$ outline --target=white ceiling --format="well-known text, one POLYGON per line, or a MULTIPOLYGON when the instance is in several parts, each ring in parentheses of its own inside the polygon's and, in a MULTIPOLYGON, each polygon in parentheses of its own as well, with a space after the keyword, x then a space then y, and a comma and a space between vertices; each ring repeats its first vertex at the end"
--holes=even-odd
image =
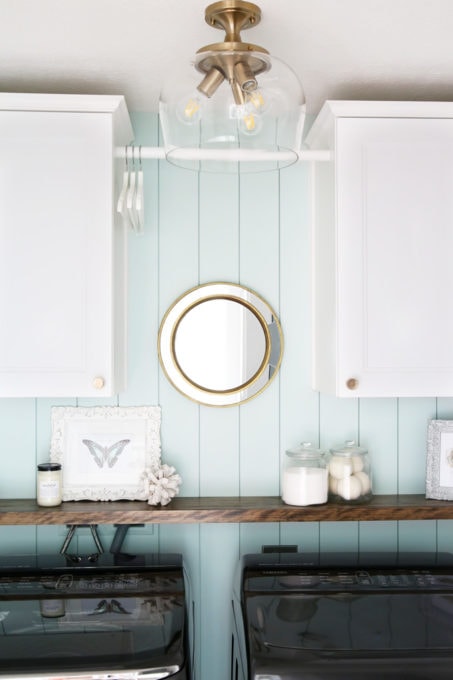
MULTIPOLYGON (((223 33, 208 26, 204 20, 205 0, 0 0, 0 91, 125 94, 130 111, 156 111, 160 87, 169 71, 177 65, 191 59, 198 47, 223 40, 223 33)), ((453 100, 453 0, 257 0, 262 12, 261 24, 242 33, 242 39, 262 46, 288 63, 299 76, 306 96, 308 113, 316 114, 326 99, 453 100)))

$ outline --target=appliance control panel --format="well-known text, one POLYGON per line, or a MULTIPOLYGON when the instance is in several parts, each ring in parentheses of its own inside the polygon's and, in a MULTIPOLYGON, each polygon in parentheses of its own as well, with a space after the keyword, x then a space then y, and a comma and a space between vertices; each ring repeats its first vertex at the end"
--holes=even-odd
POLYGON ((453 590, 453 572, 435 572, 431 570, 369 570, 365 569, 349 570, 339 570, 320 569, 319 571, 303 570, 295 572, 274 570, 271 568, 260 573, 251 573, 246 575, 244 581, 244 591, 294 591, 315 590, 319 591, 358 590, 416 590, 453 590))
POLYGON ((96 596, 103 593, 120 593, 124 595, 139 594, 144 592, 163 593, 179 592, 183 590, 183 580, 181 572, 168 572, 164 574, 154 573, 130 573, 98 574, 94 572, 90 574, 64 573, 54 573, 34 575, 28 574, 0 575, 0 601, 6 597, 16 597, 29 598, 47 595, 51 592, 74 596, 89 595, 96 596))

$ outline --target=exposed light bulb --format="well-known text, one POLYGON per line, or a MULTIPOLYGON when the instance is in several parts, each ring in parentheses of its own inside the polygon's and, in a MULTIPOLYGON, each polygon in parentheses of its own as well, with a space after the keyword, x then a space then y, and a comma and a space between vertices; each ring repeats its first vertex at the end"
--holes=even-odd
POLYGON ((201 108, 200 103, 197 99, 190 98, 186 104, 184 110, 184 117, 191 119, 199 113, 201 108))
POLYGON ((256 127, 256 116, 252 113, 247 113, 242 119, 242 120, 247 131, 253 133, 256 127))
POLYGON ((247 100, 256 111, 261 113, 265 112, 268 108, 269 103, 268 98, 264 95, 262 90, 258 89, 248 94, 247 100))
POLYGON ((230 105, 230 118, 236 119, 239 131, 243 134, 249 136, 257 134, 262 130, 262 118, 251 105, 249 102, 242 105, 230 105))
POLYGON ((251 90, 250 92, 244 92, 235 80, 230 85, 236 103, 230 105, 230 118, 237 119, 239 133, 248 136, 256 135, 262 130, 263 124, 261 115, 268 109, 268 98, 264 95, 262 90, 258 89, 251 90))
POLYGON ((252 112, 248 112, 240 118, 238 122, 238 127, 240 132, 245 135, 250 136, 258 134, 262 128, 262 117, 252 112))
POLYGON ((198 123, 202 116, 202 108, 203 110, 202 98, 197 94, 193 93, 181 99, 176 105, 176 113, 179 120, 186 125, 194 125, 198 123))

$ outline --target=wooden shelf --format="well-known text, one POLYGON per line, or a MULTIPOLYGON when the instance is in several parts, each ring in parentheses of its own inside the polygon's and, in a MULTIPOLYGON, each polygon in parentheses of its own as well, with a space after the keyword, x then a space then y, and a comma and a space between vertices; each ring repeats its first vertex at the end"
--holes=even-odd
POLYGON ((226 497, 176 498, 167 506, 150 506, 146 502, 136 501, 94 502, 90 501, 64 502, 60 506, 49 508, 38 506, 35 499, 18 499, 0 500, 0 525, 116 524, 161 523, 208 523, 338 521, 422 520, 453 519, 453 502, 446 501, 428 500, 422 495, 377 495, 367 505, 344 505, 329 503, 319 506, 298 507, 284 504, 279 497, 226 497))

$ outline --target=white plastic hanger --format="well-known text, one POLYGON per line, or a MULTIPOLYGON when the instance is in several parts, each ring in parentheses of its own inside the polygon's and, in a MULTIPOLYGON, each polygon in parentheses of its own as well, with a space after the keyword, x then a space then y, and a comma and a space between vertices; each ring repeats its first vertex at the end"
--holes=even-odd
POLYGON ((136 182, 135 205, 135 209, 137 220, 137 233, 143 233, 144 229, 144 179, 142 166, 141 151, 141 145, 139 148, 139 167, 136 173, 136 182))
MULTIPOLYGON (((134 166, 133 169, 129 171, 129 185, 127 190, 126 199, 126 204, 127 212, 129 219, 131 225, 134 231, 137 231, 137 218, 135 202, 136 192, 136 171, 134 166)), ((135 167, 135 159, 133 156, 133 162, 135 167)), ((134 150, 132 147, 132 151, 134 155, 134 150)))
POLYGON ((129 177, 128 154, 128 148, 126 145, 125 154, 125 168, 123 174, 122 186, 119 197, 117 203, 117 212, 122 215, 123 223, 126 228, 128 228, 131 226, 129 217, 127 209, 127 197, 129 185, 129 177))
POLYGON ((124 227, 131 229, 137 233, 143 233, 144 229, 144 176, 142 167, 141 152, 141 145, 139 148, 139 166, 136 170, 136 165, 135 146, 125 146, 125 169, 123 175, 122 187, 120 193, 117 203, 117 212, 122 215, 124 227))

